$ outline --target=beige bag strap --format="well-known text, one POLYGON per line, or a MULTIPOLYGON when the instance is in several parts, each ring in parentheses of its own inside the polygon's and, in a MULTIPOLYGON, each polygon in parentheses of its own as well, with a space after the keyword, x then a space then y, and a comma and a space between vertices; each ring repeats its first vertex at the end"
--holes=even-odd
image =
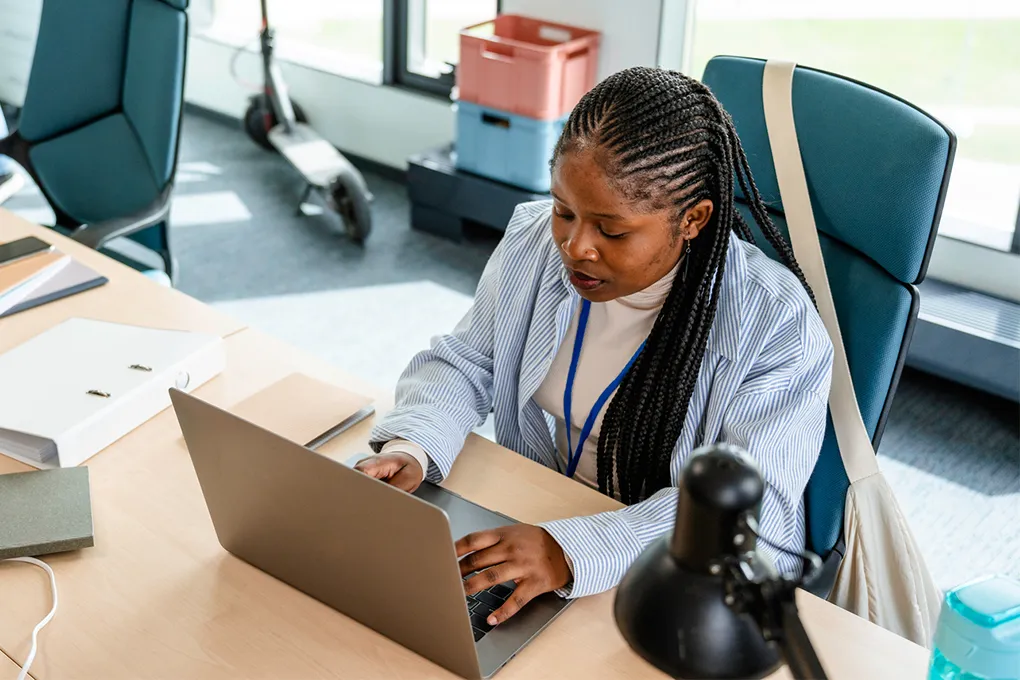
POLYGON ((825 268, 795 128, 792 100, 792 88, 795 63, 769 60, 765 66, 763 80, 763 107, 777 178, 794 253, 816 298, 819 313, 830 336, 834 350, 833 371, 829 402, 834 428, 845 470, 851 484, 879 471, 873 447, 859 409, 825 268))

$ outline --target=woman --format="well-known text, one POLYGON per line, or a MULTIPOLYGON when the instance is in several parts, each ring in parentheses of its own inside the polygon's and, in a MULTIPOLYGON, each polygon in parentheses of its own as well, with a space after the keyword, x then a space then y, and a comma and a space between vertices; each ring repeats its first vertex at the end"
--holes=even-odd
MULTIPOLYGON (((551 160, 553 201, 520 205, 482 276, 472 309, 455 329, 413 359, 397 386, 397 406, 372 433, 373 456, 358 465, 362 471, 408 491, 447 475, 468 433, 493 412, 498 443, 624 501, 626 508, 592 516, 478 532, 456 542, 463 570, 469 595, 500 582, 517 582, 514 596, 489 619, 490 626, 506 620, 536 595, 553 590, 568 598, 594 594, 615 586, 644 546, 673 526, 678 474, 693 448, 721 440, 742 446, 757 460, 766 483, 760 531, 783 550, 801 550, 805 532, 802 496, 824 437, 832 348, 791 249, 769 219, 729 116, 705 85, 675 72, 637 67, 613 75, 588 92, 570 116, 551 160), (750 214, 787 266, 769 259, 753 245, 751 231, 733 204, 734 176, 750 202, 750 214)), ((768 553, 781 571, 796 568, 797 559, 779 550, 768 553)))

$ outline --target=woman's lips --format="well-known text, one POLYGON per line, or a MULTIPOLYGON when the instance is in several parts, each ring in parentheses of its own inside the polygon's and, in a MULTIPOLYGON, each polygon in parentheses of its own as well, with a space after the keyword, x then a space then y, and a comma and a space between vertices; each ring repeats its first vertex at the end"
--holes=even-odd
POLYGON ((578 271, 574 270, 568 268, 569 276, 572 285, 581 290, 592 290, 600 286, 603 282, 602 280, 595 278, 578 271))

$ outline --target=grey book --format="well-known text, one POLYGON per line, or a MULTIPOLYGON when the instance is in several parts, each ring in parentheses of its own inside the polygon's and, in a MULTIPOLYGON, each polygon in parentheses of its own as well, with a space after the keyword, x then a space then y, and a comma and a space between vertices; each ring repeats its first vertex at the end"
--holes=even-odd
POLYGON ((0 475, 0 559, 29 556, 37 556, 94 546, 94 538, 88 467, 73 467, 67 468, 0 475))
POLYGON ((0 318, 9 316, 56 300, 83 292, 107 283, 108 279, 76 260, 73 260, 51 279, 40 286, 19 303, 1 314, 0 318))

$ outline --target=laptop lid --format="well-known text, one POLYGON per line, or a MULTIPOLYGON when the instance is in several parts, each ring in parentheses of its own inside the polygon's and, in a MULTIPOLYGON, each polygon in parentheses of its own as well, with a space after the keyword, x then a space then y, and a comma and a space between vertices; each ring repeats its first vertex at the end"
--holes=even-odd
POLYGON ((467 678, 480 678, 480 669, 447 516, 441 509, 283 438, 186 393, 171 388, 171 398, 220 544, 230 553, 457 674, 467 678))

